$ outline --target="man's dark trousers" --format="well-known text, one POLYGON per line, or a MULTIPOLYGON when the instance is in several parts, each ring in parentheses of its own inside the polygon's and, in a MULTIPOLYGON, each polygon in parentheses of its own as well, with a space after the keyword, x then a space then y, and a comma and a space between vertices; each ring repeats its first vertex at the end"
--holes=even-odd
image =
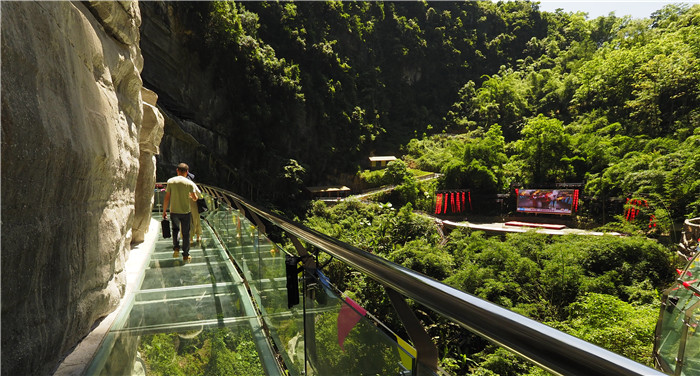
POLYGON ((190 241, 190 229, 191 215, 190 213, 182 214, 175 213, 171 213, 172 230, 173 234, 172 233, 173 244, 174 248, 180 248, 179 243, 178 237, 180 229, 182 230, 182 243, 183 241, 182 251, 183 257, 189 257, 190 241))

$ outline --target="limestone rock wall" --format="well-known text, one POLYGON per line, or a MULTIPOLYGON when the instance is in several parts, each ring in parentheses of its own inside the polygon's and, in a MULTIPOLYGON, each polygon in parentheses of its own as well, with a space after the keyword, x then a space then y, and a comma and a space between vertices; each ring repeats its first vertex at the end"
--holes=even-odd
POLYGON ((124 279, 123 266, 129 247, 134 216, 134 196, 139 167, 139 135, 143 114, 140 72, 143 64, 139 44, 140 11, 136 2, 1 2, 2 170, 2 375, 49 374, 62 356, 87 334, 96 321, 115 308, 123 292, 124 279))
POLYGON ((164 117, 156 107, 157 95, 153 92, 147 89, 143 88, 141 92, 143 100, 143 120, 139 140, 139 147, 140 151, 139 160, 139 170, 135 192, 135 215, 132 233, 132 243, 138 243, 143 242, 145 234, 148 230, 150 221, 153 202, 154 190, 156 171, 156 159, 155 155, 159 154, 159 147, 164 131, 164 117))

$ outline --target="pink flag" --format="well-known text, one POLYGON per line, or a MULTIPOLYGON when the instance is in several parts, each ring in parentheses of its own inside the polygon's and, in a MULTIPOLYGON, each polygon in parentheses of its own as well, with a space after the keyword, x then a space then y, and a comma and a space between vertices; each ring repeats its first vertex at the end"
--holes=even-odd
POLYGON ((346 297, 345 302, 348 304, 342 304, 337 320, 338 332, 338 342, 342 350, 344 351, 343 343, 349 333, 360 320, 361 318, 365 316, 367 311, 351 299, 346 297))

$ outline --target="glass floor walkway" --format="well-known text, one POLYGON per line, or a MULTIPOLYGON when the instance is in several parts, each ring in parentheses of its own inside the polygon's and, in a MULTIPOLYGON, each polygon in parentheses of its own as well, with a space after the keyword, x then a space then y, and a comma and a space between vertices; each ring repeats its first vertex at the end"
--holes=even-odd
POLYGON ((237 211, 221 203, 217 208, 206 213, 206 221, 202 221, 203 236, 201 244, 193 244, 190 251, 192 262, 184 263, 181 258, 173 258, 172 239, 163 239, 159 233, 143 271, 142 281, 135 284, 134 294, 127 294, 123 305, 85 374, 92 375, 239 375, 243 376, 266 375, 406 375, 415 370, 416 358, 415 350, 350 299, 337 291, 320 271, 314 282, 302 277, 303 286, 295 286, 302 299, 290 307, 286 258, 286 252, 261 233, 258 228, 237 211))
MULTIPOLYGON (((203 236, 201 243, 192 244, 190 252, 192 259, 190 263, 184 263, 181 256, 173 259, 172 239, 165 239, 159 234, 143 274, 143 281, 117 317, 86 373, 90 375, 143 375, 147 374, 190 375, 273 375, 281 373, 254 307, 246 285, 212 230, 202 221, 203 236)), ((237 234, 240 251, 244 251, 246 242, 237 234)))

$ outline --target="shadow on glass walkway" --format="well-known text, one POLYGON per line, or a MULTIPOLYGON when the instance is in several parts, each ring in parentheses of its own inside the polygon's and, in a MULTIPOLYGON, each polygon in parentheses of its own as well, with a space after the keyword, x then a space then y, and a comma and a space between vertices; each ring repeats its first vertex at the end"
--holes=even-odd
POLYGON ((438 349, 404 299, 409 298, 464 328, 480 335, 532 361, 555 374, 582 375, 662 375, 657 371, 441 283, 278 216, 230 192, 200 184, 211 210, 204 214, 202 243, 191 246, 191 264, 172 257, 172 241, 159 236, 143 275, 140 287, 116 319, 87 371, 89 375, 252 375, 444 375, 437 365, 438 349), (400 338, 351 299, 336 289, 316 264, 318 252, 324 252, 360 273, 364 273, 381 284, 409 338, 400 338), (269 240, 266 225, 290 240, 296 253, 288 253, 269 240))

